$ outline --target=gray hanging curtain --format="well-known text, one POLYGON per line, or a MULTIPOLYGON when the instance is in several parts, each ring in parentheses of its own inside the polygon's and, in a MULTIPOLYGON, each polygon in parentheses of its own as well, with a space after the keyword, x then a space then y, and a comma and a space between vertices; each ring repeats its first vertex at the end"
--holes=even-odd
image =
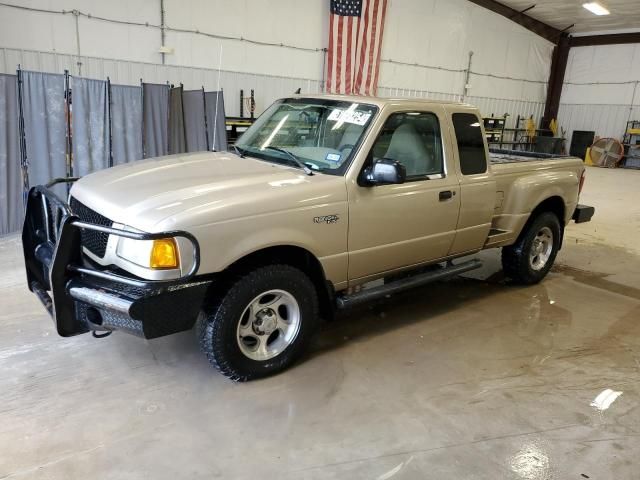
POLYGON ((169 87, 165 85, 151 84, 143 83, 143 134, 144 156, 145 158, 161 156, 168 154, 168 131, 169 87))
POLYGON ((183 91, 183 104, 186 144, 186 151, 190 152, 207 151, 207 134, 205 124, 204 93, 202 90, 195 90, 193 91, 183 91))
POLYGON ((226 151, 228 147, 227 142, 224 101, 223 92, 207 92, 205 95, 207 123, 207 130, 210 148, 215 151, 226 151))
POLYGON ((107 92, 107 81, 72 77, 71 89, 72 109, 73 166, 74 176, 80 177, 109 166, 109 138, 107 92))
POLYGON ((183 153, 186 152, 185 130, 183 108, 182 98, 183 88, 181 87, 171 88, 169 95, 169 154, 183 153))
MULTIPOLYGON (((54 178, 66 177, 66 131, 65 98, 65 80, 64 75, 22 71, 23 85, 23 104, 24 124, 28 170, 28 174, 30 186, 45 184, 54 178)), ((64 198, 66 189, 63 185, 58 185, 55 189, 56 193, 64 198)))
POLYGON ((117 165, 143 159, 142 131, 143 119, 142 98, 142 87, 111 85, 111 133, 113 165, 117 165))
POLYGON ((20 230, 23 217, 22 184, 19 145, 17 95, 17 76, 0 74, 0 236, 20 230))

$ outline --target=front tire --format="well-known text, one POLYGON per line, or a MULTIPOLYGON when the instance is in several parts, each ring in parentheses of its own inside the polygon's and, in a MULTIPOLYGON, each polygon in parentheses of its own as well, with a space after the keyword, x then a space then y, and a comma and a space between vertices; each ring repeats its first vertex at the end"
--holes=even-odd
POLYGON ((201 347, 211 364, 224 375, 235 381, 245 381, 272 375, 290 367, 306 348, 318 322, 318 296, 314 285, 307 275, 298 269, 288 265, 268 265, 254 270, 236 279, 213 305, 204 309, 197 328, 201 347))
POLYGON ((515 244, 502 249, 502 264, 505 275, 520 284, 529 285, 538 283, 546 276, 553 265, 559 249, 562 236, 562 228, 558 218, 554 213, 546 212, 539 215, 528 225, 515 244))

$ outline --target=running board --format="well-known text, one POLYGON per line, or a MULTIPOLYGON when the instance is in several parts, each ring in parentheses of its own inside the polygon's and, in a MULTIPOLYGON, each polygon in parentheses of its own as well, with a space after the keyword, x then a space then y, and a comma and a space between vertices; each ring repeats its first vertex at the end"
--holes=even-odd
POLYGON ((480 268, 483 264, 479 259, 474 259, 463 263, 455 265, 450 263, 446 266, 435 270, 400 279, 384 285, 363 290, 355 294, 338 296, 336 300, 338 309, 345 309, 368 302, 409 289, 419 287, 432 282, 450 278, 466 272, 480 268))

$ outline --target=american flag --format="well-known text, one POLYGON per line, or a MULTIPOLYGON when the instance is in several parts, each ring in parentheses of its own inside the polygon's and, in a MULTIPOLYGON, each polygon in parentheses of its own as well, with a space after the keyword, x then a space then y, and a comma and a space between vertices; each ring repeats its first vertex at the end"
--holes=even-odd
POLYGON ((380 55, 387 4, 387 0, 330 0, 330 21, 326 84, 326 90, 331 93, 370 95, 376 95, 380 60, 380 55))

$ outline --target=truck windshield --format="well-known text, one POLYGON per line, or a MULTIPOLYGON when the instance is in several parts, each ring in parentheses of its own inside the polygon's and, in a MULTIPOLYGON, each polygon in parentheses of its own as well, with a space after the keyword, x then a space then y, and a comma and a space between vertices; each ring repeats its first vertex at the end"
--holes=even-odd
POLYGON ((331 174, 343 174, 366 130, 372 121, 378 109, 372 105, 324 99, 314 99, 296 98, 278 101, 266 110, 256 121, 238 140, 235 145, 239 153, 269 161, 297 166, 304 165, 313 171, 318 171, 331 174))

